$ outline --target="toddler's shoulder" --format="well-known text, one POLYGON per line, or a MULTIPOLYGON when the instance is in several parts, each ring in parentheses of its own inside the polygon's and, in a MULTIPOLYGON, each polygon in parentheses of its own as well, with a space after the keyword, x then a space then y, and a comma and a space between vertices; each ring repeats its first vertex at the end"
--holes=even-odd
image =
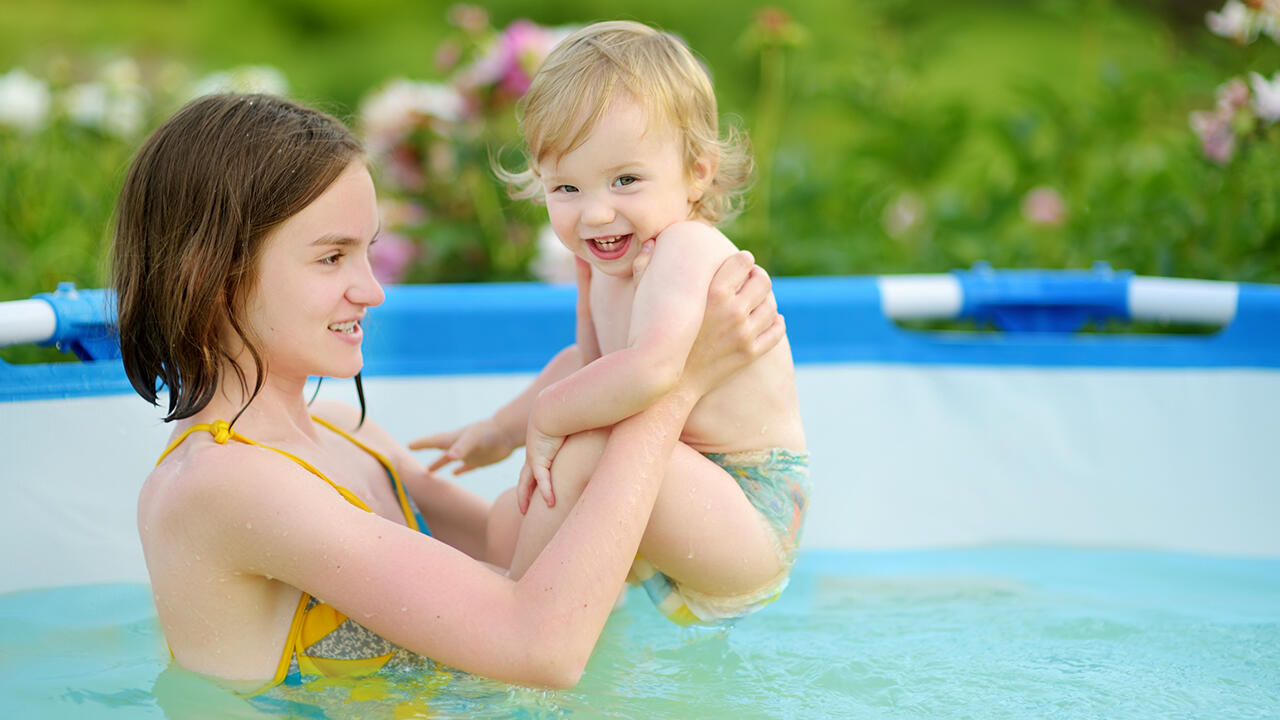
POLYGON ((706 223, 693 220, 676 222, 660 233, 655 242, 655 258, 660 251, 666 254, 677 252, 682 255, 696 255, 715 260, 722 260, 739 250, 725 234, 715 227, 706 223))

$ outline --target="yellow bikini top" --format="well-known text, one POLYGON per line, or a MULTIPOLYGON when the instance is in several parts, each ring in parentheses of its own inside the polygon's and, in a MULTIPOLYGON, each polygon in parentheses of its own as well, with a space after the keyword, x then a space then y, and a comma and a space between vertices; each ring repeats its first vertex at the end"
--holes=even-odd
MULTIPOLYGON (((257 442, 237 432, 224 420, 217 420, 212 423, 194 425, 188 428, 165 449, 157 460, 157 466, 190 435, 199 431, 209 431, 216 443, 224 444, 230 440, 271 450, 288 458, 326 482, 352 504, 368 512, 373 512, 357 495, 328 478, 310 463, 286 451, 257 442)), ((312 420, 345 438, 371 455, 380 463, 391 477, 397 497, 409 528, 420 530, 419 522, 393 466, 387 458, 350 434, 318 416, 312 415, 312 420)))
MULTIPOLYGON (((385 666, 409 664, 420 668, 433 667, 430 660, 412 654, 359 625, 331 606, 317 600, 304 591, 301 595, 275 675, 267 685, 251 694, 257 694, 282 683, 297 684, 305 676, 361 676, 377 672, 385 666)), ((223 419, 212 423, 192 425, 168 446, 157 461, 157 465, 192 433, 207 430, 218 444, 224 444, 230 440, 271 450, 288 458, 326 482, 351 504, 369 512, 373 512, 358 496, 328 478, 308 462, 290 453, 252 440, 238 433, 223 419)), ((345 438, 371 455, 384 467, 390 477, 407 525, 411 528, 429 534, 390 461, 383 455, 324 419, 312 415, 312 420, 345 438)))

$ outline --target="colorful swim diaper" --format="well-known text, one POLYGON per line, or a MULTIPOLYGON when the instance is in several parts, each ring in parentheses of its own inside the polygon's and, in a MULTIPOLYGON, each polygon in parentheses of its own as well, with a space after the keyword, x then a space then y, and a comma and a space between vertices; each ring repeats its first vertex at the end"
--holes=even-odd
POLYGON ((643 557, 638 556, 633 564, 630 579, 642 586, 659 610, 670 619, 680 625, 715 624, 746 616, 775 601, 786 587, 799 543, 811 489, 808 454, 774 448, 769 449, 727 453, 703 453, 706 457, 721 467, 733 477, 752 504, 775 531, 776 545, 784 568, 778 576, 755 591, 735 596, 708 595, 686 587, 659 571, 643 557))

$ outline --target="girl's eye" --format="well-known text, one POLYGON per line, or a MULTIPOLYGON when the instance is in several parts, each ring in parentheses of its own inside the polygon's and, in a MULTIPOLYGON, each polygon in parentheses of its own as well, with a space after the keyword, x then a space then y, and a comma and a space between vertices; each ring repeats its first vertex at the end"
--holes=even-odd
POLYGON ((334 253, 323 257, 318 261, 322 264, 331 265, 337 264, 343 253, 334 253))
POLYGON ((617 178, 614 182, 615 185, 621 187, 631 185, 637 181, 636 177, 628 175, 624 175, 617 178))
POLYGON ((553 188, 553 192, 575 192, 578 190, 575 186, 564 184, 566 185, 559 185, 553 188))

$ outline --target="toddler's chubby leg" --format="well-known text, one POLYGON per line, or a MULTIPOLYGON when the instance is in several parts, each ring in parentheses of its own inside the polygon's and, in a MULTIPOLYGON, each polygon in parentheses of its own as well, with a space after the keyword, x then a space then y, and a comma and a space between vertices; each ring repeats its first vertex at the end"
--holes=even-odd
MULTIPOLYGON (((576 434, 569 437, 554 458, 551 470, 555 492, 556 506, 548 508, 537 491, 531 497, 529 510, 519 525, 519 530, 510 564, 509 576, 515 579, 520 578, 548 543, 576 503, 602 456, 609 436, 609 429, 599 429, 576 434)), ((515 505, 514 492, 510 499, 513 511, 515 505)))
POLYGON ((776 532, 746 496, 736 481, 721 467, 686 445, 678 443, 675 447, 658 497, 640 546, 640 553, 657 569, 683 586, 709 595, 732 596, 755 591, 775 580, 784 569, 776 532))
MULTIPOLYGON (((774 531, 747 498, 735 480, 720 467, 690 447, 677 442, 639 551, 657 569, 688 587, 706 594, 730 596, 752 592, 774 580, 784 570, 774 531)), ((536 494, 522 523, 510 568, 511 577, 520 578, 548 542, 576 502, 604 450, 609 431, 597 430, 571 436, 555 459, 552 471, 558 504, 549 509, 536 494)))
POLYGON ((522 519, 517 506, 515 488, 511 488, 497 497, 491 507, 486 527, 486 561, 492 565, 505 569, 509 568, 514 554, 522 519))

